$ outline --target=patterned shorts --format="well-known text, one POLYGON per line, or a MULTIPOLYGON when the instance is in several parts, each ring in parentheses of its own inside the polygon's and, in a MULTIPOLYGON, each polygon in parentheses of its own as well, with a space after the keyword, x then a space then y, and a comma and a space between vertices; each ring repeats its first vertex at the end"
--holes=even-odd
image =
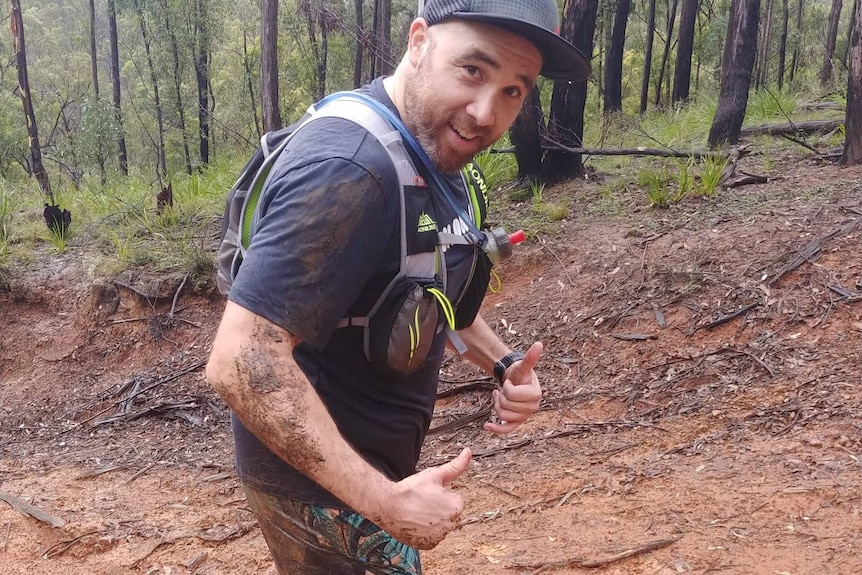
POLYGON ((414 548, 401 543, 372 522, 355 512, 317 506, 265 494, 244 485, 248 503, 256 515, 278 571, 281 575, 293 575, 300 573, 307 575, 422 575, 418 551, 414 548))

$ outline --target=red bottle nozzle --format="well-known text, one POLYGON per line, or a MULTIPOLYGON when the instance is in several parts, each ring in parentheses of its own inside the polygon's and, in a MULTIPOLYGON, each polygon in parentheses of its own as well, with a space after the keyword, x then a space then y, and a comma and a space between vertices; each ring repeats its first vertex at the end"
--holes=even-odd
POLYGON ((509 234, 509 238, 510 244, 514 245, 523 242, 525 239, 525 232, 522 230, 517 230, 516 232, 509 234))

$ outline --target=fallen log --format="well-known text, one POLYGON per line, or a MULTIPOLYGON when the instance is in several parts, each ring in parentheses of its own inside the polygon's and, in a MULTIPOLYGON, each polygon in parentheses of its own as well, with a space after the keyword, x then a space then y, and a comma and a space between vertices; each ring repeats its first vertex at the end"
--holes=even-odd
POLYGON ((742 128, 740 132, 740 136, 745 137, 756 135, 787 135, 810 134, 827 133, 837 129, 844 124, 844 120, 813 120, 809 121, 802 121, 794 123, 770 124, 764 124, 742 128))
MULTIPOLYGON (((653 156, 679 158, 692 158, 696 160, 713 159, 729 159, 734 153, 700 151, 679 151, 671 149, 664 149, 640 147, 632 148, 591 148, 571 147, 559 145, 541 146, 544 151, 562 151, 589 156, 653 156)), ((492 148, 489 153, 513 153, 516 149, 512 146, 504 148, 492 148)), ((740 151, 739 155, 745 154, 740 151)))

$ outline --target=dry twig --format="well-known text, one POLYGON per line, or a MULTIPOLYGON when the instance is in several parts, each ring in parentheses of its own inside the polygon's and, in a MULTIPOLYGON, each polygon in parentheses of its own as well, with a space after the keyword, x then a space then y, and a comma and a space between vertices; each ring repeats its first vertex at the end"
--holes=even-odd
POLYGON ((45 512, 33 505, 11 494, 0 491, 0 500, 4 501, 9 504, 12 508, 21 513, 27 515, 52 526, 56 528, 63 527, 66 522, 62 519, 45 512))
POLYGON ((540 564, 529 564, 513 563, 511 567, 518 568, 530 568, 535 570, 529 575, 535 575, 544 571, 555 568, 575 567, 586 568, 595 568, 600 567, 628 558, 651 552, 670 545, 683 538, 683 533, 671 538, 655 541, 642 546, 631 548, 607 557, 596 559, 588 559, 574 558, 551 562, 547 562, 540 564))

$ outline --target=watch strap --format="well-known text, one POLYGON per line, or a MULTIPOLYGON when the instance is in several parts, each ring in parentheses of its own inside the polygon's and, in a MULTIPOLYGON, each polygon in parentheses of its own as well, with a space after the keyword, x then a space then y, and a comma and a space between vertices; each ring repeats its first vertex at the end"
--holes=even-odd
POLYGON ((517 361, 523 360, 525 356, 522 352, 516 351, 506 355, 496 362, 495 362, 493 370, 495 380, 501 384, 504 382, 505 372, 511 365, 517 361))

